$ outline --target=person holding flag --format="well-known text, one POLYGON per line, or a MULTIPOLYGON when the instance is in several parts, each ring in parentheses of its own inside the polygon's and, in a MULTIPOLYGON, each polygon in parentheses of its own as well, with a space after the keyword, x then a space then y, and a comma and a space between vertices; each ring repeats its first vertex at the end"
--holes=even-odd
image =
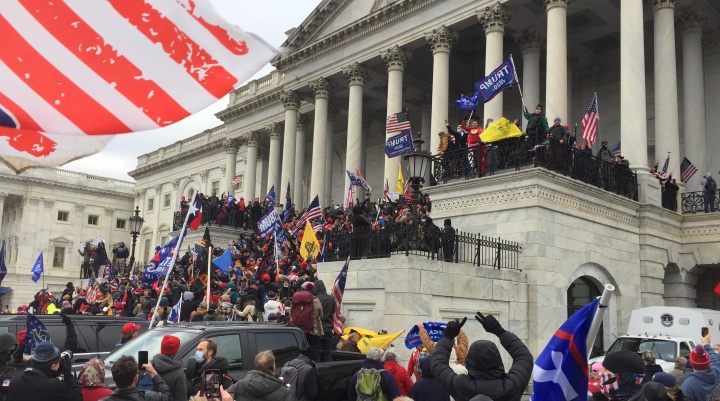
POLYGON ((8 389, 7 401, 18 401, 30 398, 35 401, 83 401, 82 391, 72 371, 71 354, 61 354, 60 350, 50 341, 42 341, 36 346, 32 354, 29 368, 11 380, 8 389), (63 380, 58 379, 62 374, 63 380))
POLYGON ((524 103, 523 105, 523 110, 524 116, 528 121, 525 132, 528 140, 529 140, 528 149, 534 149, 539 142, 541 138, 544 138, 549 129, 547 118, 543 113, 543 107, 541 104, 537 104, 535 111, 532 115, 528 110, 524 103))

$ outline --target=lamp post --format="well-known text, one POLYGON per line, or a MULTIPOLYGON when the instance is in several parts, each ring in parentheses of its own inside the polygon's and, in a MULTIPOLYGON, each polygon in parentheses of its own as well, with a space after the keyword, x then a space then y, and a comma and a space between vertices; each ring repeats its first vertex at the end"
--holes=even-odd
POLYGON ((409 154, 404 156, 404 159, 408 161, 410 185, 412 192, 412 203, 411 203, 413 219, 417 221, 417 205, 420 200, 420 189, 425 180, 425 174, 432 157, 428 152, 422 150, 422 145, 424 142, 420 137, 420 133, 417 133, 417 138, 413 140, 415 150, 409 154))
POLYGON ((137 205, 133 215, 129 219, 129 224, 130 234, 132 238, 131 252, 130 263, 131 269, 130 271, 131 273, 134 266, 135 258, 135 249, 137 237, 139 236, 141 228, 144 222, 143 218, 139 216, 140 211, 137 205))

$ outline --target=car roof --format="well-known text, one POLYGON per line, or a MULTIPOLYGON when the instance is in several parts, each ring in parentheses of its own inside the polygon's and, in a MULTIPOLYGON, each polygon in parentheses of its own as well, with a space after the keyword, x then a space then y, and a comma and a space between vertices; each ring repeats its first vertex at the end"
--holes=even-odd
POLYGON ((189 331, 193 330, 202 331, 210 331, 233 328, 234 329, 240 328, 245 329, 272 330, 276 331, 279 327, 286 328, 288 331, 293 330, 299 330, 297 327, 289 326, 285 324, 281 324, 265 322, 245 322, 235 321, 231 322, 225 321, 203 321, 199 322, 182 322, 179 324, 155 326, 152 330, 165 331, 175 331, 180 330, 189 331))
MULTIPOLYGON (((127 322, 140 323, 144 322, 149 324, 149 322, 143 318, 129 317, 103 316, 76 314, 67 315, 74 321, 92 321, 121 322, 127 322)), ((0 321, 24 321, 27 319, 27 315, 23 314, 17 314, 15 315, 0 315, 0 321)), ((62 317, 57 314, 51 315, 34 315, 41 320, 54 320, 61 321, 62 317)))

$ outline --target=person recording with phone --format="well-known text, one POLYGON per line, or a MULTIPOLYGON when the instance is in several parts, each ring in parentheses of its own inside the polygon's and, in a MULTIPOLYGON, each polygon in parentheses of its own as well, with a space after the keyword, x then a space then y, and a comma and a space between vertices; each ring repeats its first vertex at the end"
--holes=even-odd
MULTIPOLYGON (((123 356, 114 363, 111 369, 112 376, 117 388, 112 394, 102 400, 105 401, 173 401, 173 396, 168 386, 154 368, 150 362, 141 366, 152 379, 153 385, 156 391, 144 391, 138 388, 139 372, 138 364, 133 356, 123 356)), ((82 401, 82 396, 77 400, 82 401)))
POLYGON ((7 401, 18 401, 25 400, 30 396, 33 401, 84 401, 81 388, 72 372, 72 353, 67 351, 62 353, 52 342, 40 342, 35 348, 31 357, 29 367, 11 380, 8 391, 7 401), (62 374, 63 380, 58 379, 62 374))

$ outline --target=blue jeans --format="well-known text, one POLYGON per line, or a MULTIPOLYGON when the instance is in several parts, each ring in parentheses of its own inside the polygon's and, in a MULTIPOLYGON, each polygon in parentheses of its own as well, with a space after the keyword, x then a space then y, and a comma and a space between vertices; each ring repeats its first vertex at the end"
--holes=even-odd
POLYGON ((714 206, 715 198, 715 192, 708 192, 704 194, 704 212, 706 213, 711 212, 715 212, 715 204, 714 206))
POLYGON ((324 329, 324 335, 320 337, 316 345, 318 357, 319 362, 332 362, 332 347, 333 343, 334 335, 332 328, 328 329, 324 329))

